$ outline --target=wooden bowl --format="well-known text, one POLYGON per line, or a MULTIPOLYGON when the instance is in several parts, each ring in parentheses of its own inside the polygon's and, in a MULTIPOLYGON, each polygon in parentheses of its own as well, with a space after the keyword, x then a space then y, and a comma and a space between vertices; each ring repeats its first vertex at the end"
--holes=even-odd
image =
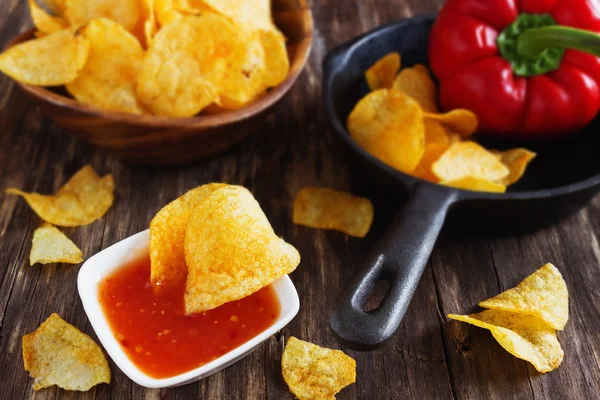
MULTIPOLYGON (((213 115, 204 115, 187 118, 175 118, 107 111, 81 103, 68 96, 45 88, 16 82, 23 91, 38 103, 43 112, 70 134, 79 140, 115 154, 125 161, 142 164, 165 165, 187 164, 217 153, 240 141, 256 130, 290 89, 299 76, 307 61, 312 43, 313 29, 312 15, 306 0, 272 0, 272 11, 274 22, 287 38, 287 47, 290 60, 290 71, 286 81, 269 91, 265 96, 242 109, 213 115)), ((35 31, 31 30, 19 35, 8 44, 7 48, 32 38, 35 31)))

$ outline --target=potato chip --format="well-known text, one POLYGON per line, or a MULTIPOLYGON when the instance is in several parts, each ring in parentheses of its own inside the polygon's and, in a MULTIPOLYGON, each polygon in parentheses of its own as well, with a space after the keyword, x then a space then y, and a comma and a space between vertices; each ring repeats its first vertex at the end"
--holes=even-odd
POLYGON ((535 153, 523 148, 517 148, 501 152, 495 151, 490 152, 500 158, 500 161, 510 170, 509 175, 502 180, 501 183, 507 186, 517 182, 523 175, 529 163, 536 157, 536 153, 535 153))
POLYGON ((420 71, 410 67, 400 71, 393 83, 392 88, 401 91, 418 102, 424 111, 434 113, 438 112, 437 99, 437 92, 435 84, 430 76, 424 74, 420 71))
POLYGON ((42 2, 51 13, 56 16, 63 16, 65 10, 65 6, 66 0, 42 0, 42 2))
POLYGON ((567 286, 561 274, 555 266, 548 263, 526 278, 514 288, 505 291, 496 296, 478 303, 481 307, 490 309, 534 316, 540 318, 553 328, 557 330, 563 330, 568 320, 569 315, 569 303, 567 286))
POLYGON ((154 4, 155 0, 142 0, 142 19, 144 22, 143 28, 144 34, 144 39, 143 43, 145 43, 146 47, 150 47, 153 39, 158 30, 158 25, 155 14, 154 9, 154 4))
POLYGON ((247 189, 239 186, 226 186, 214 190, 198 203, 188 221, 185 236, 185 258, 188 268, 185 296, 185 313, 198 313, 215 308, 225 303, 244 298, 294 270, 300 262, 300 256, 297 250, 275 234, 260 206, 247 189))
POLYGON ((87 62, 75 80, 66 85, 68 92, 81 102, 93 105, 103 109, 130 113, 141 114, 143 110, 137 99, 136 86, 137 77, 141 68, 145 53, 136 37, 135 37, 116 22, 105 18, 99 18, 88 23, 83 29, 83 34, 88 40, 90 44, 90 50, 87 62))
POLYGON ((43 264, 54 263, 63 263, 78 264, 83 261, 81 250, 65 235, 55 227, 47 223, 36 229, 34 233, 30 255, 30 266, 39 263, 43 264))
POLYGON ((460 134, 462 138, 467 138, 476 132, 478 127, 478 119, 476 115, 470 111, 463 109, 455 109, 448 112, 437 114, 438 113, 425 112, 424 115, 425 119, 432 119, 437 121, 454 133, 460 134))
POLYGON ((438 182, 438 178, 432 173, 431 167, 451 145, 451 140, 449 134, 443 126, 437 122, 432 120, 424 120, 425 132, 425 151, 419 163, 413 172, 414 176, 433 182, 438 182))
POLYGON ((365 71, 365 77, 371 90, 375 90, 384 88, 388 89, 392 88, 393 83, 401 65, 401 58, 399 54, 395 52, 392 52, 383 57, 365 71))
POLYGON ((558 340, 554 329, 549 326, 543 321, 535 317, 521 314, 514 314, 497 310, 487 310, 477 314, 463 315, 449 314, 449 318, 468 323, 489 330, 501 346, 516 357, 530 362, 539 372, 546 373, 558 368, 563 358, 563 351, 558 340))
POLYGON ((297 193, 293 208, 293 220, 295 224, 321 229, 331 229, 340 231, 349 235, 362 238, 366 236, 372 224, 374 213, 373 205, 369 199, 356 196, 346 192, 326 188, 304 187, 297 193))
POLYGON ((60 31, 13 46, 0 55, 0 70, 12 78, 23 83, 42 86, 56 86, 68 83, 75 79, 87 60, 89 49, 89 43, 76 29, 72 28, 60 31))
POLYGON ((430 78, 431 78, 431 73, 427 67, 425 65, 421 64, 416 64, 411 67, 415 70, 415 71, 423 73, 426 76, 430 78))
POLYGON ((448 181, 441 181, 440 184, 447 186, 465 190, 477 191, 481 192, 502 193, 506 192, 506 186, 496 182, 491 181, 481 177, 467 176, 456 180, 448 181))
POLYGON ((185 279, 187 275, 187 266, 185 262, 184 242, 187 223, 191 214, 198 203, 215 190, 226 185, 218 183, 214 183, 200 186, 187 192, 161 209, 152 220, 150 226, 150 245, 149 250, 151 262, 151 281, 154 286, 175 285, 185 279))
POLYGON ((66 0, 65 7, 65 16, 73 26, 79 26, 98 18, 105 18, 110 19, 120 24, 128 31, 133 32, 137 25, 142 13, 142 3, 138 0, 66 0))
POLYGON ((182 18, 186 15, 182 10, 183 6, 179 3, 188 2, 185 0, 154 0, 154 7, 157 20, 160 26, 164 26, 182 18))
POLYGON ((217 102, 219 106, 229 109, 237 109, 246 105, 265 93, 267 89, 279 85, 286 79, 289 72, 289 61, 283 35, 275 30, 260 30, 252 33, 247 43, 239 49, 223 81, 217 102))
POLYGON ((52 33, 63 30, 69 27, 68 21, 61 17, 55 17, 50 15, 37 4, 35 0, 29 0, 29 5, 31 17, 34 24, 40 32, 47 33, 52 33))
POLYGON ((209 7, 216 12, 231 20, 239 27, 247 31, 260 30, 268 30, 275 29, 271 15, 271 0, 246 0, 242 1, 236 0, 202 0, 201 3, 209 7))
POLYGON ((420 161, 425 149, 425 132, 421 109, 416 101, 399 91, 392 89, 380 89, 370 93, 361 100, 355 107, 348 118, 347 125, 349 133, 354 140, 369 153, 384 163, 405 173, 411 173, 420 161))
POLYGON ((62 319, 58 314, 54 313, 33 332, 23 337, 22 344, 24 367, 35 380, 33 386, 34 391, 55 385, 66 390, 86 391, 101 383, 110 383, 111 374, 107 360, 101 349, 90 337, 62 319))
POLYGON ((466 177, 481 178, 494 182, 499 182, 509 174, 508 168, 501 163, 496 157, 478 144, 471 141, 453 143, 448 150, 433 164, 432 169, 433 173, 442 181, 450 182, 454 181, 458 181, 466 177))
POLYGON ((356 382, 356 361, 341 351, 324 348, 308 342, 303 341, 291 336, 288 340, 282 358, 282 371, 283 377, 291 392, 300 400, 311 400, 334 399, 336 394, 344 388, 356 382))
POLYGON ((12 188, 6 189, 6 193, 20 195, 25 199, 33 210, 40 218, 53 225, 69 227, 87 225, 102 217, 114 202, 114 183, 112 175, 107 175, 101 178, 97 175, 91 166, 87 165, 79 171, 54 195, 43 195, 36 193, 28 193, 12 188))
POLYGON ((204 14, 200 16, 187 16, 163 27, 154 38, 152 46, 146 53, 137 88, 142 103, 151 109, 155 114, 176 117, 188 117, 196 114, 215 101, 227 69, 240 43, 238 34, 232 24, 224 18, 214 14, 204 14))

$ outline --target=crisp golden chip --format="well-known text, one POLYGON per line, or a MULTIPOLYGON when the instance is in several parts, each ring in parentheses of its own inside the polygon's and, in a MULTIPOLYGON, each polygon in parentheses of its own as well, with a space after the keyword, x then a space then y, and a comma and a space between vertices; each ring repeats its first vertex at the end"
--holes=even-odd
POLYGON ((150 47, 153 39, 158 30, 158 24, 156 19, 155 10, 154 6, 155 0, 142 0, 142 16, 144 23, 143 27, 144 35, 144 42, 146 47, 150 47))
POLYGON ((356 196, 346 192, 326 188, 304 187, 297 193, 293 208, 293 220, 295 224, 321 229, 331 229, 340 231, 349 235, 362 238, 366 236, 372 224, 374 213, 373 205, 369 199, 356 196))
POLYGON ((154 286, 175 285, 187 277, 187 268, 184 249, 186 227, 191 214, 198 203, 215 190, 226 185, 218 183, 213 183, 200 186, 187 192, 161 209, 152 220, 150 226, 150 245, 149 250, 151 262, 151 281, 154 286))
POLYGON ((164 26, 170 24, 176 20, 181 19, 186 14, 181 10, 186 7, 181 3, 186 3, 187 5, 187 0, 154 0, 154 8, 157 20, 160 26, 164 26))
POLYGON ((35 0, 29 0, 29 5, 31 17, 34 24, 40 32, 47 33, 52 33, 63 30, 69 27, 68 21, 65 18, 52 16, 50 15, 37 4, 35 0))
POLYGON ((291 392, 300 400, 314 400, 335 399, 335 395, 344 388, 356 382, 356 361, 341 351, 324 348, 311 343, 300 340, 292 336, 288 340, 282 358, 282 371, 283 377, 291 392))
POLYGON ((467 176, 456 180, 448 181, 441 181, 440 184, 451 187, 467 190, 483 192, 500 193, 504 193, 506 190, 506 186, 496 182, 491 181, 481 177, 467 176))
POLYGON ((454 133, 460 134, 462 138, 467 138, 476 132, 478 127, 478 118, 473 112, 463 109, 457 109, 444 113, 439 113, 425 112, 424 115, 425 119, 431 119, 437 121, 446 127, 446 128, 454 133))
POLYGON ((384 88, 388 89, 392 87, 393 83, 401 65, 401 59, 400 54, 393 52, 383 57, 370 67, 365 73, 365 77, 371 90, 375 90, 384 88))
POLYGON ((214 190, 198 203, 188 221, 185 236, 185 258, 188 268, 185 296, 185 313, 197 313, 215 308, 225 303, 244 298, 294 270, 300 262, 300 256, 297 250, 275 234, 260 206, 248 190, 239 186, 226 186, 214 190))
POLYGON ((65 16, 73 26, 79 26, 98 18, 105 18, 113 20, 123 26, 128 31, 133 32, 138 24, 142 13, 142 5, 140 0, 66 0, 65 7, 65 16))
POLYGON ((53 225, 71 227, 87 225, 102 217, 114 202, 114 183, 112 175, 107 175, 101 178, 97 175, 91 166, 87 165, 79 171, 54 195, 43 195, 36 193, 28 193, 12 188, 6 189, 6 193, 20 195, 25 199, 33 210, 40 218, 53 225))
POLYGON ((449 134, 443 126, 437 122, 432 120, 424 120, 425 132, 425 151, 419 163, 413 172, 414 176, 433 182, 438 182, 438 178, 433 173, 431 169, 434 162, 438 160, 441 156, 451 145, 451 140, 449 134))
POLYGON ((89 42, 74 28, 53 33, 39 38, 22 43, 12 47, 0 55, 0 70, 15 80, 28 84, 43 86, 59 86, 73 81, 77 76, 87 60, 89 49, 89 42))
POLYGON ((501 346, 516 357, 530 362, 539 372, 546 373, 558 368, 563 358, 563 351, 557 338, 555 330, 549 326, 543 321, 535 317, 521 314, 514 314, 497 310, 487 310, 477 314, 459 315, 449 314, 449 318, 468 323, 489 330, 501 346))
POLYGON ((138 93, 143 104, 150 108, 155 114, 176 117, 188 117, 196 114, 215 101, 227 69, 241 43, 233 25, 223 17, 209 13, 199 16, 191 15, 175 21, 163 27, 153 39, 152 45, 146 54, 138 83, 138 93))
POLYGON ((458 181, 466 177, 482 178, 489 181, 498 182, 510 174, 508 168, 501 163, 496 157, 478 144, 471 141, 453 143, 448 150, 433 164, 432 170, 439 180, 449 182, 458 181))
POLYGON ((81 250, 65 235, 55 227, 49 224, 46 224, 36 229, 34 233, 30 255, 30 266, 39 263, 43 264, 54 263, 64 263, 77 264, 83 261, 81 250))
POLYGON ((563 330, 568 320, 569 314, 569 303, 567 286, 561 274, 555 266, 548 263, 526 278, 514 288, 505 291, 494 297, 479 303, 480 307, 534 316, 541 319, 556 330, 563 330))
POLYGON ((422 111, 418 103, 400 91, 395 90, 380 89, 370 93, 359 102, 349 116, 347 123, 348 130, 352 138, 369 153, 384 163, 405 173, 411 173, 420 161, 425 149, 425 130, 422 115, 422 111))
POLYGON ((265 93, 267 89, 279 85, 286 79, 289 72, 289 61, 285 44, 285 39, 279 31, 273 30, 258 30, 249 34, 250 39, 238 51, 223 81, 217 102, 219 106, 228 109, 237 109, 246 105, 265 93))
POLYGON ((136 37, 135 37, 116 22, 105 18, 99 18, 88 23, 83 29, 83 34, 88 40, 90 44, 90 51, 86 64, 74 81, 66 85, 67 90, 80 102, 93 105, 103 109, 139 114, 143 112, 142 108, 137 99, 136 86, 137 76, 141 68, 145 53, 136 37))
POLYGON ((501 183, 507 186, 516 183, 523 175, 529 163, 536 157, 536 153, 535 153, 523 148, 517 148, 501 152, 495 151, 490 152, 500 158, 500 161, 510 170, 509 175, 504 178, 501 183))
POLYGON ((22 344, 24 367, 35 380, 33 386, 35 391, 55 385, 66 390, 86 391, 101 383, 110 383, 111 374, 107 360, 100 347, 88 336, 72 325, 63 320, 59 315, 55 313, 39 326, 37 330, 23 337, 22 344))
POLYGON ((225 17, 233 21, 239 28, 247 31, 260 30, 267 30, 274 29, 274 26, 271 15, 271 0, 202 0, 199 2, 225 17))
POLYGON ((421 64, 416 64, 412 66, 413 69, 424 74, 426 76, 430 78, 431 78, 431 73, 427 67, 425 65, 421 64))
POLYGON ((393 83, 392 88, 401 91, 412 98, 417 101, 424 111, 434 113, 438 112, 437 99, 437 92, 435 84, 430 76, 423 74, 422 71, 409 67, 410 68, 405 68, 398 74, 393 83))

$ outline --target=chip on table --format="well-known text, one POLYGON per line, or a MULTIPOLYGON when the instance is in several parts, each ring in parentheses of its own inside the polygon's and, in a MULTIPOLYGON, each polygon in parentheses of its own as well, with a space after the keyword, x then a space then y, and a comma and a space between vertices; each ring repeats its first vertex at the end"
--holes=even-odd
POLYGON ((373 206, 370 200, 342 191, 326 188, 304 187, 297 193, 293 208, 293 223, 314 228, 337 230, 356 237, 365 237, 370 229, 374 216, 373 206))
POLYGON ((356 381, 356 361, 341 351, 324 348, 311 343, 300 340, 292 336, 288 340, 282 358, 282 372, 284 380, 293 394, 300 400, 310 400, 333 399, 338 392, 356 381))
POLYGON ((78 264, 83 261, 83 255, 81 250, 63 233, 55 227, 47 223, 36 229, 32 241, 32 246, 30 254, 30 266, 39 263, 43 264, 56 263, 63 263, 78 264))

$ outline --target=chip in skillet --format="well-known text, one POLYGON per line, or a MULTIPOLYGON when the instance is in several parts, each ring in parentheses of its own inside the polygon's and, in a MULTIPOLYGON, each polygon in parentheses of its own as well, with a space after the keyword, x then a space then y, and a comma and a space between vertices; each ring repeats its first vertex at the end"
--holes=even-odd
POLYGON ((297 250, 275 234, 267 218, 250 192, 244 188, 237 185, 218 188, 207 195, 196 205, 188 221, 185 234, 185 258, 188 270, 184 300, 186 314, 198 313, 213 309, 225 303, 243 298, 257 291, 283 276, 293 272, 300 262, 300 256, 297 250))
POLYGON ((56 16, 51 16, 37 4, 35 0, 29 0, 29 4, 30 14, 33 22, 37 29, 41 32, 45 34, 53 33, 59 31, 63 30, 69 27, 68 21, 62 17, 56 16))
POLYGON ((445 128, 435 120, 424 119, 425 135, 425 151, 419 163, 413 172, 414 176, 433 182, 438 182, 439 180, 433 173, 431 169, 434 162, 438 160, 445 151, 449 148, 452 143, 451 137, 445 128))
POLYGON ((487 310, 477 314, 463 315, 449 314, 449 318, 468 323, 489 330, 500 345, 517 358, 523 359, 532 363, 539 372, 546 373, 558 368, 562 361, 564 353, 556 336, 556 331, 542 320, 536 317, 522 314, 518 314, 497 310, 487 310))
POLYGON ((87 165, 79 171, 54 195, 42 195, 38 193, 28 193, 12 188, 6 189, 6 193, 22 196, 37 215, 45 221, 58 226, 73 227, 87 225, 102 217, 112 205, 114 198, 114 181, 112 175, 107 175, 101 178, 96 173, 91 166, 87 165))
POLYGON ((373 205, 370 200, 341 191, 326 188, 304 187, 297 193, 293 208, 293 220, 295 224, 322 229, 334 229, 356 237, 365 237, 372 224, 374 213, 373 205))
POLYGON ((432 166, 432 170, 439 180, 448 182, 457 181, 466 177, 482 178, 489 181, 498 182, 505 178, 509 173, 508 168, 499 161, 500 160, 477 143, 470 141, 453 143, 432 166))
POLYGON ((467 138, 475 133, 478 127, 478 118, 473 112, 463 109, 456 109, 443 113, 436 113, 424 112, 424 118, 438 121, 448 129, 453 132, 461 135, 462 138, 467 138))
POLYGON ((87 61, 75 80, 66 85, 68 92, 80 102, 93 105, 103 109, 139 114, 143 112, 142 107, 138 100, 136 90, 136 81, 143 62, 144 52, 137 38, 130 33, 117 23, 109 19, 99 18, 88 23, 82 29, 82 33, 90 44, 90 51, 87 61))
POLYGON ((63 263, 78 264, 83 261, 83 255, 80 249, 63 233, 55 227, 46 223, 34 231, 34 235, 32 241, 32 246, 30 254, 30 266, 39 263, 43 264, 56 263, 63 263))
POLYGON ((383 57, 374 64, 368 69, 366 70, 365 75, 368 85, 371 90, 384 89, 390 89, 399 70, 401 65, 401 58, 399 53, 393 52, 383 57))
POLYGON ((501 183, 507 186, 517 182, 523 176, 528 165, 536 156, 536 153, 523 148, 516 148, 501 152, 495 151, 490 152, 500 158, 500 160, 510 171, 506 177, 502 179, 501 183))
POLYGON ((57 314, 53 314, 39 326, 37 330, 23 337, 22 344, 24 367, 35 380, 33 386, 35 391, 55 385, 66 390, 86 391, 101 383, 110 383, 111 374, 106 357, 99 346, 88 336, 64 320, 57 314))
POLYGON ((72 26, 80 26, 88 22, 98 18, 105 18, 110 19, 120 24, 128 31, 133 32, 138 25, 142 12, 142 5, 140 0, 65 0, 65 16, 72 26))
POLYGON ((419 163, 425 150, 425 131, 422 110, 417 102, 402 92, 394 89, 382 89, 371 92, 359 102, 349 116, 347 123, 348 130, 352 138, 369 153, 381 161, 394 168, 406 173, 411 173, 419 163))
POLYGON ((425 113, 436 113, 438 112, 436 87, 430 75, 424 74, 422 70, 418 70, 411 67, 408 67, 401 70, 394 80, 392 87, 397 90, 401 91, 412 98, 417 101, 425 113))
POLYGON ((439 183, 443 185, 460 189, 474 191, 494 193, 504 193, 507 187, 500 183, 494 182, 482 177, 466 176, 455 180, 450 180, 440 181, 439 183))
POLYGON ((212 183, 190 190, 161 209, 152 220, 150 226, 150 243, 149 250, 151 262, 151 282, 155 287, 163 285, 176 285, 187 278, 187 268, 184 249, 185 235, 188 220, 194 209, 206 196, 226 184, 212 183))
POLYGON ((314 344, 300 340, 292 336, 288 340, 282 358, 282 371, 283 377, 291 392, 300 400, 310 400, 335 399, 335 395, 345 387, 356 382, 356 361, 341 351, 323 348, 314 344))
POLYGON ((83 67, 87 59, 89 51, 89 41, 75 28, 70 28, 13 46, 0 55, 0 70, 12 78, 27 84, 43 86, 57 86, 72 82, 77 76, 83 67))

